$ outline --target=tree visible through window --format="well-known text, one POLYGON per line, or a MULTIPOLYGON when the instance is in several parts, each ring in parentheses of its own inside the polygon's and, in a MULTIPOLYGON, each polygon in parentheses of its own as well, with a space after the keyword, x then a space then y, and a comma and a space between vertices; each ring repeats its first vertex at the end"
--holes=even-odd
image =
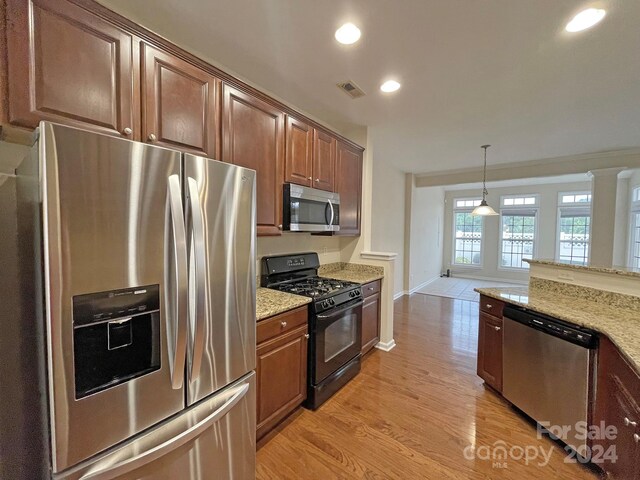
POLYGON ((538 200, 538 194, 530 194, 528 195, 513 195, 501 197, 501 234, 499 267, 504 268, 526 269, 530 267, 523 259, 533 259, 536 238, 536 224, 538 200))
POLYGON ((454 214, 454 254, 453 263, 459 265, 473 265, 480 266, 482 262, 481 256, 482 244, 482 217, 471 215, 472 208, 476 206, 480 203, 479 199, 472 199, 470 200, 456 200, 454 214))
POLYGON ((561 193, 559 199, 559 205, 558 244, 556 258, 559 262, 577 265, 587 265, 589 256, 590 228, 590 210, 591 194, 588 192, 575 192, 571 193, 561 193))

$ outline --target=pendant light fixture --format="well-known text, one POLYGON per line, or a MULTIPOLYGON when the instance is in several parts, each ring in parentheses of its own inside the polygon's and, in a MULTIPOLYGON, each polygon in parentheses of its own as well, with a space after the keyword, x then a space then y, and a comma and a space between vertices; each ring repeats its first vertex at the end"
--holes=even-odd
POLYGON ((486 201, 486 196, 488 193, 486 186, 486 165, 487 149, 492 145, 484 145, 480 147, 484 150, 484 156, 483 179, 483 183, 482 200, 479 206, 478 206, 472 211, 472 215, 477 216, 492 216, 499 215, 499 213, 495 212, 493 208, 488 205, 486 201))

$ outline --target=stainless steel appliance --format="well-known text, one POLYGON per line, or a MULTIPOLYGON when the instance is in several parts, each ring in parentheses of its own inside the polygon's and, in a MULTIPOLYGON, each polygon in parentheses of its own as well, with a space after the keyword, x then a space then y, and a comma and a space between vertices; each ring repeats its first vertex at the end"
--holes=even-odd
POLYGON ((305 406, 312 409, 316 409, 357 374, 360 370, 361 332, 362 326, 362 295, 361 286, 355 283, 318 277, 319 259, 317 253, 303 253, 290 255, 262 257, 261 286, 299 295, 308 296, 313 299, 309 307, 308 390, 305 406))
MULTIPOLYGON (((586 439, 581 438, 588 421, 589 404, 593 394, 590 387, 594 370, 595 352, 597 337, 592 331, 528 310, 506 306, 503 313, 503 395, 514 405, 543 426, 567 427, 567 435, 558 437, 579 454, 586 458, 586 439)), ((561 432, 552 427, 549 432, 561 432)))
MULTIPOLYGON (((42 352, 42 381, 46 394, 37 400, 49 404, 41 430, 50 436, 49 470, 53 478, 90 479, 247 479, 255 476, 255 205, 255 172, 198 156, 43 122, 32 153, 19 168, 16 180, 18 246, 33 247, 32 252, 21 251, 15 260, 3 255, 2 262, 17 263, 22 271, 22 288, 15 295, 32 295, 24 304, 43 296, 42 305, 34 312, 45 326, 39 335, 34 317, 17 316, 13 321, 27 325, 18 338, 23 347, 42 352), (25 269, 28 258, 37 259, 33 269, 25 269)), ((12 381, 24 382, 20 369, 34 370, 34 366, 21 366, 12 381)), ((38 410, 34 402, 24 408, 38 410)))
POLYGON ((284 202, 283 219, 283 230, 302 232, 328 232, 339 231, 340 198, 339 194, 293 184, 285 184, 283 198, 284 202))

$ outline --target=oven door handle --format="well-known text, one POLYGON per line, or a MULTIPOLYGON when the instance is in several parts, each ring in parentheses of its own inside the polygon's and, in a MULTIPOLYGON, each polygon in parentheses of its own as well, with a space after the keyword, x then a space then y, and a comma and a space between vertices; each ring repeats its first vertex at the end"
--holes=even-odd
POLYGON ((358 298, 351 301, 346 304, 341 308, 337 310, 331 310, 329 315, 318 315, 315 317, 319 320, 324 320, 332 318, 338 316, 344 312, 358 306, 362 305, 364 302, 362 298, 358 298))

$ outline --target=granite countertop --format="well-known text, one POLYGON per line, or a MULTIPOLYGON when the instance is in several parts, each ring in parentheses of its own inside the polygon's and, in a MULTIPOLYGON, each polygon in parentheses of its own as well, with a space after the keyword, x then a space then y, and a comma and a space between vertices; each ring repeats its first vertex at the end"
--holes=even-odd
POLYGON ((572 323, 592 329, 605 335, 616 344, 622 353, 636 369, 640 373, 640 310, 632 303, 625 305, 613 305, 601 302, 555 292, 550 289, 523 286, 517 287, 479 288, 475 290, 481 294, 516 305, 572 323))
POLYGON ((256 313, 257 321, 282 313, 307 304, 311 302, 311 298, 279 291, 267 288, 259 287, 257 291, 256 313))
POLYGON ((640 270, 635 268, 631 268, 623 266, 603 267, 599 266, 579 265, 574 265, 560 262, 550 259, 523 259, 523 261, 533 265, 545 265, 569 269, 602 273, 612 274, 635 277, 640 277, 640 270))
POLYGON ((321 265, 318 271, 319 276, 327 278, 364 284, 384 278, 384 268, 370 265, 339 262, 330 264, 321 265))

